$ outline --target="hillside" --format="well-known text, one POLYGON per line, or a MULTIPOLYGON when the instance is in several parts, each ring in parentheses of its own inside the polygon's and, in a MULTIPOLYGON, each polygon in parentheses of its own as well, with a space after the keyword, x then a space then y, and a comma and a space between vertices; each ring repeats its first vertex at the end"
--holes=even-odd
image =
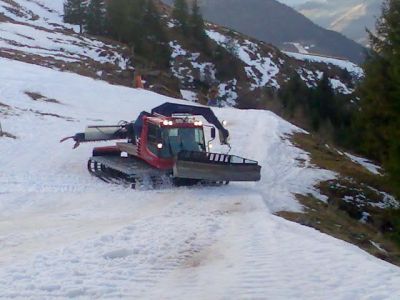
POLYGON ((76 34, 77 26, 62 23, 63 1, 0 1, 0 56, 50 67, 59 70, 71 71, 77 73, 122 84, 131 84, 132 70, 129 50, 126 46, 113 42, 76 34))
MULTIPOLYGON (((147 70, 129 55, 127 46, 112 41, 76 33, 76 28, 61 22, 62 0, 8 0, 0 2, 0 241, 0 298, 32 299, 97 298, 156 299, 262 299, 267 295, 274 299, 389 299, 400 293, 400 250, 391 238, 392 228, 385 215, 389 208, 399 208, 399 202, 391 196, 384 182, 384 170, 367 160, 335 148, 267 110, 242 110, 230 107, 240 103, 243 88, 256 93, 266 89, 279 89, 290 72, 299 72, 302 82, 311 85, 326 71, 331 82, 338 83, 336 93, 348 93, 363 70, 346 61, 292 53, 283 53, 273 47, 219 26, 208 24, 207 33, 216 49, 225 49, 238 65, 237 73, 220 75, 222 67, 197 50, 177 32, 174 21, 165 13, 164 20, 170 29, 171 70, 147 70), (168 93, 180 92, 201 102, 202 90, 197 85, 210 79, 226 102, 223 107, 213 109, 219 119, 226 120, 231 134, 231 153, 257 160, 262 166, 262 181, 253 183, 234 183, 220 187, 184 187, 155 190, 135 190, 119 185, 109 184, 90 176, 85 167, 94 144, 85 144, 73 151, 70 143, 59 144, 60 139, 80 131, 91 124, 116 124, 122 120, 132 121, 141 112, 166 102, 189 103, 183 100, 155 93, 157 83, 162 82, 168 93), (143 68, 147 89, 130 88, 133 68, 143 68), (353 76, 344 76, 344 69, 353 76)), ((215 151, 227 152, 226 147, 215 145, 215 151)))
POLYGON ((204 103, 211 87, 217 87, 219 92, 218 98, 228 106, 247 105, 249 97, 261 100, 263 91, 269 88, 274 95, 280 88, 294 73, 299 73, 308 86, 314 86, 324 73, 329 74, 334 87, 338 93, 350 94, 354 89, 355 84, 362 74, 362 70, 350 62, 329 63, 304 61, 281 52, 273 46, 213 24, 208 25, 207 31, 213 43, 214 53, 221 52, 219 57, 211 56, 191 44, 173 25, 175 21, 170 18, 167 7, 163 20, 170 39, 171 56, 171 69, 162 71, 140 66, 140 59, 134 63, 132 53, 126 46, 107 39, 100 41, 89 36, 82 36, 76 33, 77 27, 62 23, 62 6, 59 1, 36 2, 29 1, 29 9, 19 5, 17 1, 8 2, 0 1, 1 20, 0 29, 3 33, 0 38, 0 56, 51 67, 60 70, 66 70, 115 83, 132 86, 134 66, 141 70, 150 89, 170 95, 178 96, 182 93, 185 98, 204 103), (226 70, 226 64, 235 65, 230 70, 226 70), (43 3, 49 6, 38 5, 43 3))
POLYGON ((365 46, 368 46, 368 38, 366 28, 373 31, 375 27, 376 19, 380 14, 382 2, 381 0, 370 0, 366 1, 354 0, 350 1, 346 0, 331 2, 328 1, 324 2, 309 0, 311 1, 303 1, 303 3, 294 4, 293 7, 300 12, 322 27, 337 31, 365 46))
MULTIPOLYGON (((199 2, 206 19, 212 22, 226 26, 243 33, 276 46, 283 50, 296 51, 299 49, 305 49, 310 52, 330 56, 345 58, 359 64, 363 62, 365 57, 364 48, 359 44, 337 32, 325 29, 315 24, 306 17, 292 8, 274 0, 252 0, 248 1, 232 0, 203 0, 199 2)), ((166 3, 171 4, 173 0, 165 0, 166 3)))

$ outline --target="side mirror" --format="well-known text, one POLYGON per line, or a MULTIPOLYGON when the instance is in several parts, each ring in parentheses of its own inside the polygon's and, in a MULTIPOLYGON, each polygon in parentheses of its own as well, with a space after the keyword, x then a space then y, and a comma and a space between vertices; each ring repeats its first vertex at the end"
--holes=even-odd
POLYGON ((213 126, 211 129, 211 138, 214 139, 216 138, 216 130, 213 126))

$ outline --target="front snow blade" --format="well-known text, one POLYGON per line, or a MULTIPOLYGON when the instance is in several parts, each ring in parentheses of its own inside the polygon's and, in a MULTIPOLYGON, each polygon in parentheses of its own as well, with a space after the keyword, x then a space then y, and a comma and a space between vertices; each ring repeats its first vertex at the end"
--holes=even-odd
POLYGON ((250 160, 236 156, 223 154, 186 151, 181 151, 178 155, 173 170, 174 177, 214 181, 220 182, 225 181, 259 181, 261 178, 260 172, 261 168, 256 161, 250 160))

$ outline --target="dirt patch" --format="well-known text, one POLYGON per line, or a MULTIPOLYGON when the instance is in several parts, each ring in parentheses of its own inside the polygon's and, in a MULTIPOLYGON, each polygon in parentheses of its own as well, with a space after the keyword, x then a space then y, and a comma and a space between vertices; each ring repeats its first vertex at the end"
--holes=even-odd
POLYGON ((63 119, 70 122, 74 122, 75 120, 75 119, 71 117, 63 116, 53 113, 46 113, 35 110, 29 109, 28 111, 32 112, 37 115, 40 116, 48 116, 63 119))
POLYGON ((0 14, 0 22, 11 22, 12 20, 12 19, 8 17, 1 13, 0 14))
POLYGON ((0 123, 0 138, 4 137, 14 139, 18 138, 16 136, 5 131, 4 132, 0 123))
POLYGON ((3 117, 12 116, 18 115, 15 111, 11 106, 0 102, 0 116, 5 116, 3 117))
POLYGON ((0 138, 4 137, 6 138, 17 139, 17 138, 16 136, 5 131, 0 131, 0 138))
POLYGON ((25 91, 25 94, 29 96, 32 100, 37 101, 41 101, 49 103, 61 104, 61 102, 57 100, 49 98, 46 97, 40 94, 41 93, 31 92, 25 91))
POLYGON ((10 106, 6 104, 0 102, 0 107, 10 108, 10 106))

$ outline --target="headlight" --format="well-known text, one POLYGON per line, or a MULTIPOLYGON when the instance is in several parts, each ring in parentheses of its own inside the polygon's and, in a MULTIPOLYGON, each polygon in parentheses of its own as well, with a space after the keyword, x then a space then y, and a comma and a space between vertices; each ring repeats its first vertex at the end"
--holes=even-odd
POLYGON ((169 121, 168 120, 164 120, 163 123, 164 126, 168 126, 169 125, 169 121))
POLYGON ((171 126, 173 125, 173 121, 168 121, 168 125, 171 126))
POLYGON ((212 149, 213 148, 213 144, 211 143, 208 144, 209 149, 212 149))
POLYGON ((203 126, 203 122, 201 121, 195 121, 194 124, 196 126, 203 126))
POLYGON ((222 124, 225 128, 226 127, 228 123, 225 119, 224 121, 223 119, 222 124))
POLYGON ((163 144, 162 143, 158 143, 157 146, 158 149, 162 149, 163 148, 163 144))

